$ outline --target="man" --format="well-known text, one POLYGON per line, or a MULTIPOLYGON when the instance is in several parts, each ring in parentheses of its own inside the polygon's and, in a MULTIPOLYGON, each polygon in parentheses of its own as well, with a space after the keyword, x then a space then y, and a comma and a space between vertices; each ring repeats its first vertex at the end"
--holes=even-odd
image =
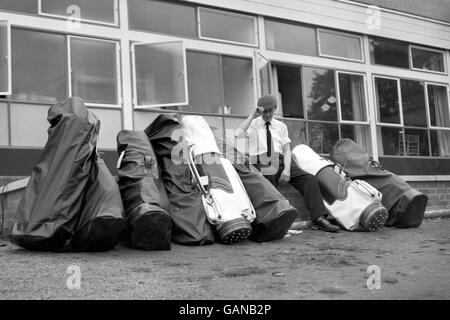
POLYGON ((305 204, 311 214, 311 221, 320 229, 329 232, 338 232, 341 228, 332 224, 324 217, 330 212, 325 208, 318 183, 315 177, 301 169, 292 161, 290 145, 291 140, 288 135, 287 125, 273 118, 277 105, 277 99, 272 95, 263 95, 258 101, 256 110, 237 128, 234 135, 238 138, 248 136, 249 140, 249 153, 252 164, 276 187, 279 183, 289 183, 295 187, 304 197, 305 204))

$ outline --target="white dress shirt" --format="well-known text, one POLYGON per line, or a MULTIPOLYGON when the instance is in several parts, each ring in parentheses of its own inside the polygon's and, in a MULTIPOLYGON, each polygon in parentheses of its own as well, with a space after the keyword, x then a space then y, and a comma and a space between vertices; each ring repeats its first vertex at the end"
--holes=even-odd
MULTIPOLYGON (((253 119, 247 131, 247 135, 249 140, 249 152, 250 156, 254 156, 263 154, 268 151, 267 146, 267 138, 266 127, 265 122, 261 116, 260 117, 253 119)), ((273 148, 272 152, 283 154, 283 146, 286 144, 292 142, 288 135, 287 126, 282 122, 276 119, 272 119, 269 126, 273 142, 273 148)))

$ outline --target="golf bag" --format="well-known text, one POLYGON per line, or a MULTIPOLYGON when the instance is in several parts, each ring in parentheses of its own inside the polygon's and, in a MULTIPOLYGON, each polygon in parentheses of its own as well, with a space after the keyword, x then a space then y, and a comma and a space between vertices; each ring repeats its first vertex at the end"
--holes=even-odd
POLYGON ((169 204, 166 192, 160 175, 158 163, 152 147, 145 133, 140 131, 121 130, 117 137, 117 141, 119 157, 117 168, 118 168, 118 181, 127 219, 127 238, 129 245, 137 249, 150 250, 171 250, 171 243, 172 223, 168 212, 169 208, 169 204))
POLYGON ((422 222, 427 204, 428 196, 416 190, 401 178, 395 174, 387 170, 383 169, 379 163, 369 159, 368 155, 357 143, 350 139, 340 139, 333 147, 330 156, 331 160, 343 166, 343 170, 352 178, 363 180, 371 185, 383 194, 382 203, 389 211, 389 216, 385 225, 401 228, 418 227, 422 222))
POLYGON ((253 206, 239 177, 229 160, 221 156, 212 132, 210 128, 203 117, 199 116, 185 116, 182 121, 186 133, 186 137, 188 144, 188 156, 189 166, 196 183, 202 194, 202 203, 208 219, 214 230, 218 239, 225 244, 229 244, 239 242, 248 238, 252 231, 251 224, 255 218, 255 214, 253 206))
POLYGON ((310 174, 315 175, 318 181, 323 199, 326 207, 337 222, 346 229, 352 231, 360 230, 371 231, 376 231, 385 224, 388 214, 386 208, 381 204, 382 194, 366 182, 359 180, 351 180, 340 168, 332 162, 321 157, 316 153, 307 145, 302 144, 295 147, 292 152, 294 160, 298 166, 310 174))
POLYGON ((193 181, 188 161, 187 145, 184 139, 184 131, 181 123, 174 114, 161 114, 144 130, 149 139, 156 155, 157 161, 161 169, 161 174, 164 185, 170 204, 169 213, 172 220, 172 241, 182 244, 189 245, 202 245, 214 243, 214 235, 210 224, 207 219, 206 213, 202 203, 202 192, 191 182, 193 181))

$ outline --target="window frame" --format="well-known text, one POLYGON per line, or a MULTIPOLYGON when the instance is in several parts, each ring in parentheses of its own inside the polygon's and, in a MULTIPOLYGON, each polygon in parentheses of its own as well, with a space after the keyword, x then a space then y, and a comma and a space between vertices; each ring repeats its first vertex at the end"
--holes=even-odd
POLYGON ((202 40, 208 40, 221 42, 231 44, 248 46, 257 48, 259 45, 258 28, 257 17, 255 16, 244 14, 221 10, 198 6, 197 9, 197 16, 198 34, 198 38, 202 40), (200 10, 215 13, 220 13, 231 16, 237 17, 246 18, 253 21, 253 31, 255 42, 254 44, 243 42, 237 41, 227 40, 216 38, 207 37, 202 35, 201 17, 200 10))
POLYGON ((440 127, 431 125, 431 121, 429 101, 428 92, 428 87, 429 85, 436 86, 440 86, 445 88, 446 89, 447 97, 447 106, 449 114, 450 114, 450 100, 449 85, 447 84, 437 83, 425 81, 425 96, 426 104, 427 120, 428 130, 433 129, 448 131, 450 131, 450 127, 440 127))
MULTIPOLYGON (((102 25, 109 26, 119 27, 119 8, 118 1, 120 0, 113 0, 114 2, 114 22, 107 22, 95 20, 78 18, 77 21, 102 25)), ((67 16, 50 13, 44 12, 42 10, 42 0, 37 0, 37 13, 39 16, 43 16, 62 19, 67 19, 68 17, 67 16)))
POLYGON ((377 126, 400 127, 404 128, 403 109, 400 84, 400 78, 398 78, 387 76, 377 75, 373 75, 374 100, 375 104, 375 109, 377 117, 376 118, 376 122, 377 126), (381 122, 379 106, 379 102, 377 88, 375 81, 375 78, 387 79, 391 80, 395 80, 397 85, 397 90, 399 109, 399 123, 391 123, 381 122))
POLYGON ((119 41, 105 39, 74 35, 69 34, 67 37, 67 72, 68 94, 70 98, 72 95, 72 87, 73 89, 71 71, 72 73, 71 48, 71 41, 73 38, 84 39, 94 41, 113 43, 115 44, 116 68, 116 73, 117 77, 116 80, 117 100, 117 104, 101 103, 92 103, 85 101, 85 105, 88 107, 105 108, 122 108, 123 101, 122 97, 121 78, 120 53, 120 45, 119 41))
POLYGON ((363 37, 359 35, 343 32, 321 28, 316 28, 316 35, 318 50, 318 55, 319 57, 323 57, 343 60, 356 62, 363 63, 365 62, 364 57, 364 44, 363 37), (333 34, 346 36, 359 39, 360 47, 361 60, 343 57, 325 54, 322 53, 321 46, 320 31, 328 32, 329 33, 333 34))
POLYGON ((445 75, 447 74, 447 68, 445 56, 445 52, 444 50, 434 49, 429 48, 412 44, 409 44, 409 48, 408 50, 409 56, 409 60, 410 70, 422 72, 432 73, 436 74, 445 75), (414 48, 432 52, 436 52, 441 53, 443 58, 444 70, 443 72, 439 71, 429 70, 417 68, 415 68, 413 64, 413 60, 412 49, 414 48))
POLYGON ((6 22, 7 32, 7 64, 8 64, 7 68, 8 86, 7 91, 3 92, 0 92, 0 95, 11 95, 12 93, 12 69, 11 40, 11 24, 9 20, 1 20, 1 22, 6 22))
POLYGON ((172 40, 174 41, 152 42, 132 42, 130 47, 131 53, 131 61, 132 81, 133 89, 132 87, 133 97, 132 101, 133 105, 133 108, 137 110, 158 108, 162 107, 181 106, 189 104, 188 81, 187 76, 187 69, 186 46, 184 40, 172 40), (168 44, 170 43, 181 43, 182 48, 183 66, 184 90, 185 101, 179 102, 174 102, 163 104, 138 105, 137 98, 137 83, 135 47, 143 45, 149 45, 168 44))

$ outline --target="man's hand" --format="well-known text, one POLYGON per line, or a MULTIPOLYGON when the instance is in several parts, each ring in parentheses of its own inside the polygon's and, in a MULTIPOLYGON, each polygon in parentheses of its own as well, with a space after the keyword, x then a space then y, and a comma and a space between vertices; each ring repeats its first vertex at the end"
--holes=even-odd
POLYGON ((290 168, 285 168, 282 172, 280 176, 279 183, 280 184, 288 183, 290 180, 290 168))
POLYGON ((252 116, 252 119, 254 119, 260 116, 264 110, 264 108, 260 107, 256 107, 255 111, 253 112, 251 116, 252 116))

